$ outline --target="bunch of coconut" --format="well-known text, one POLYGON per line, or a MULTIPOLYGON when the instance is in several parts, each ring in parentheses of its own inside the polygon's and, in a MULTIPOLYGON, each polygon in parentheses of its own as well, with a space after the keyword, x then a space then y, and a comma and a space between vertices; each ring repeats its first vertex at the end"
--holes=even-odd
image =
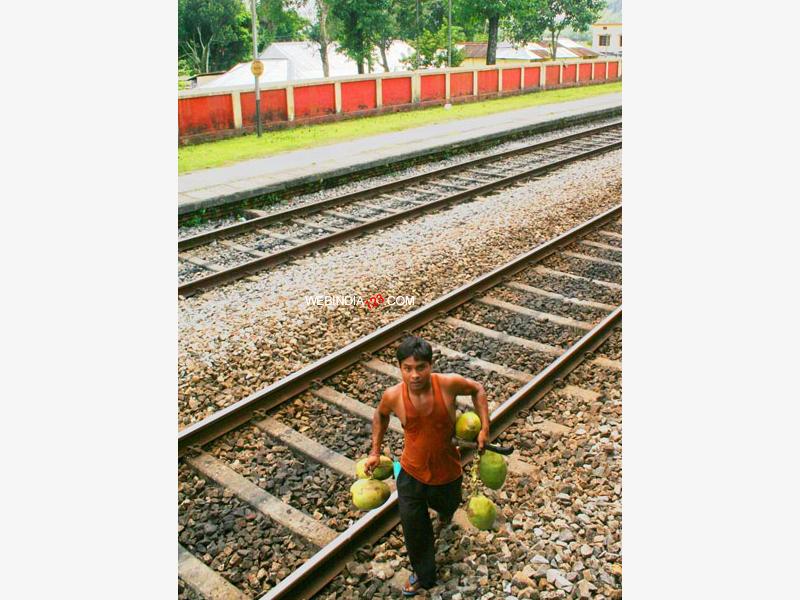
POLYGON ((366 474, 365 465, 368 457, 364 457, 356 462, 356 475, 359 479, 350 487, 353 503, 361 510, 371 510, 380 506, 389 498, 391 492, 389 486, 383 481, 393 474, 393 462, 388 456, 381 456, 379 464, 374 468, 371 475, 366 474))
MULTIPOLYGON (((504 456, 489 450, 485 450, 480 457, 477 473, 473 468, 472 484, 474 488, 478 478, 487 487, 493 490, 497 490, 501 488, 506 478, 507 472, 507 464, 504 456)), ((467 511, 468 518, 472 525, 481 530, 491 529, 496 518, 497 511, 493 501, 481 493, 475 493, 469 500, 467 511)), ((481 419, 475 412, 469 411, 460 415, 456 422, 456 438, 471 442, 475 441, 481 429, 481 419)))

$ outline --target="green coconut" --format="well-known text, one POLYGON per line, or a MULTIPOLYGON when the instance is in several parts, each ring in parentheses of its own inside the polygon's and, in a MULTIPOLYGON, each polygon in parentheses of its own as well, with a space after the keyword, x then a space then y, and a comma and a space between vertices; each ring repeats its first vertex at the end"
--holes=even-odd
POLYGON ((505 458, 501 455, 486 449, 480 460, 479 467, 479 476, 482 482, 488 487, 494 490, 500 489, 504 482, 507 475, 507 464, 505 458))
POLYGON ((496 508, 493 502, 488 498, 482 495, 476 495, 470 499, 467 510, 468 519, 472 525, 481 530, 487 530, 492 528, 496 517, 496 508))
POLYGON ((460 415, 457 420, 455 428, 456 436, 460 439, 468 441, 474 441, 481 429, 481 421, 479 416, 475 412, 469 411, 460 415))
POLYGON ((362 510, 371 510, 380 506, 389 498, 391 492, 389 486, 382 481, 374 479, 359 479, 350 488, 354 505, 362 510))
MULTIPOLYGON (((389 478, 393 473, 393 462, 389 457, 381 456, 379 464, 375 466, 372 472, 372 476, 374 479, 383 480, 389 478)), ((365 479, 371 477, 366 473, 365 466, 368 457, 365 457, 357 461, 356 466, 356 475, 358 478, 365 479)))

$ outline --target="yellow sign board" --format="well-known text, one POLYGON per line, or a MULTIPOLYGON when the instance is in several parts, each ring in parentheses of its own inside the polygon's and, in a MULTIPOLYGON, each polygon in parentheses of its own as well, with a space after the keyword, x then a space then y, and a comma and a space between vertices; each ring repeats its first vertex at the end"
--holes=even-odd
POLYGON ((251 71, 256 77, 260 77, 264 71, 264 67, 263 63, 259 60, 254 60, 251 65, 251 71))

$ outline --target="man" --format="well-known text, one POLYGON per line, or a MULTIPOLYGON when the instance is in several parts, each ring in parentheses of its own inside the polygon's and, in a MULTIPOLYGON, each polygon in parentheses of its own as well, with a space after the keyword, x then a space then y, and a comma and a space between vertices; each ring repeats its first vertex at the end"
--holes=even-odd
POLYGON ((459 450, 450 442, 455 429, 456 395, 470 395, 482 425, 477 439, 478 447, 482 450, 489 437, 488 399, 481 383, 455 374, 432 373, 432 349, 429 343, 417 336, 408 336, 400 344, 396 353, 402 376, 402 382, 384 391, 373 417, 372 448, 364 469, 369 473, 379 464, 383 439, 393 412, 404 427, 404 447, 400 462, 401 470, 397 478, 399 509, 408 556, 414 571, 403 591, 404 596, 415 596, 420 589, 433 587, 436 582, 433 529, 428 513, 429 506, 437 512, 440 526, 448 524, 461 501, 462 473, 459 450))

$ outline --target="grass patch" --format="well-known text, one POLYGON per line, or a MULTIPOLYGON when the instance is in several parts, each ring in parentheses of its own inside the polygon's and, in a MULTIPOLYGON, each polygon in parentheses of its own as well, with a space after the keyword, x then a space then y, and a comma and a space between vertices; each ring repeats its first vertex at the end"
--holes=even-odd
POLYGON ((286 130, 264 132, 260 139, 254 134, 178 148, 178 167, 179 173, 220 166, 248 159, 264 157, 274 154, 411 128, 539 105, 571 101, 621 91, 623 82, 612 83, 545 91, 463 104, 454 104, 450 110, 439 107, 299 127, 286 130))

